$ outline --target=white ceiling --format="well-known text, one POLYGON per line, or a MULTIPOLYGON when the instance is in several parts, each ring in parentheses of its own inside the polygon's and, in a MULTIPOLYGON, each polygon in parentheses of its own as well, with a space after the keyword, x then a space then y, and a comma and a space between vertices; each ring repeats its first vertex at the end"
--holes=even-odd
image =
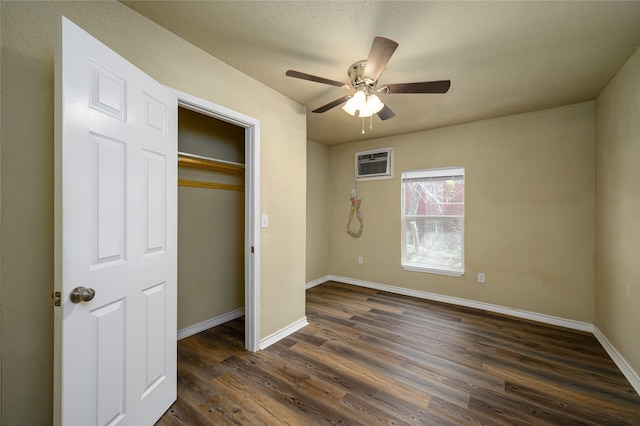
POLYGON ((640 1, 517 1, 511 2, 349 1, 120 1, 124 4, 237 69, 307 107, 308 138, 319 143, 331 145, 398 134, 575 103, 594 99, 640 44, 640 1), (361 119, 347 115, 339 106, 323 114, 310 113, 314 109, 349 93, 347 89, 286 77, 285 71, 290 69, 348 83, 347 69, 353 62, 367 58, 374 36, 382 36, 397 41, 399 46, 379 80, 380 84, 451 79, 451 88, 447 94, 389 94, 379 96, 397 115, 386 122, 374 117, 373 130, 361 135, 361 119))

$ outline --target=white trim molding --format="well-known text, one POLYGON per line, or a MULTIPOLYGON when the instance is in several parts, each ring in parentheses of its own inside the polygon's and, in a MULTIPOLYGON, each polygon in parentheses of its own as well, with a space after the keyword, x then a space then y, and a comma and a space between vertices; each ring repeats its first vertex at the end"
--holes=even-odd
POLYGON ((245 236, 244 252, 245 274, 244 282, 245 300, 245 346, 247 350, 254 352, 259 349, 260 323, 260 225, 258 219, 260 212, 260 124, 259 120, 222 106, 174 89, 171 89, 177 94, 179 106, 227 122, 245 129, 245 224, 244 228, 245 236))
POLYGON ((245 314, 245 308, 239 308, 235 310, 227 313, 184 328, 177 331, 177 341, 208 329, 225 323, 232 320, 240 317, 245 314))
POLYGON ((331 280, 332 279, 330 275, 325 275, 327 276, 321 277, 306 283, 305 285, 305 289, 309 289, 316 286, 324 283, 331 280))
POLYGON ((403 295, 424 299, 483 310, 544 323, 576 330, 584 331, 593 333, 594 329, 593 325, 588 323, 521 310, 465 299, 399 287, 344 277, 330 275, 330 280, 336 281, 403 295))
POLYGON ((306 316, 299 320, 268 336, 260 341, 259 348, 261 350, 266 348, 271 345, 288 336, 305 327, 308 323, 306 316))
POLYGON ((613 361, 630 383, 636 392, 636 393, 640 394, 640 376, 613 346, 601 331, 595 326, 594 335, 613 361))

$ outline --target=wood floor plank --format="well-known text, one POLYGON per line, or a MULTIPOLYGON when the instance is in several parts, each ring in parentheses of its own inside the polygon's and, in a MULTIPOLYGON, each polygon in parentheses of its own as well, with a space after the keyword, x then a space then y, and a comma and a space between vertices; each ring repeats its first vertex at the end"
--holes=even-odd
POLYGON ((244 376, 233 374, 227 374, 219 377, 216 383, 225 394, 226 397, 235 402, 235 407, 231 410, 220 408, 225 417, 232 419, 235 424, 278 424, 278 422, 285 424, 295 424, 301 421, 288 407, 281 404, 274 404, 272 400, 272 396, 256 387, 254 382, 246 380, 244 376))
POLYGON ((455 306, 334 282, 328 282, 307 290, 306 314, 309 325, 259 352, 251 353, 244 350, 244 319, 240 318, 181 340, 178 344, 178 399, 157 424, 161 426, 178 425, 368 425, 381 424, 404 425, 599 425, 640 425, 640 398, 592 334, 520 319, 466 307, 455 306))
POLYGON ((369 396, 361 395, 357 396, 349 393, 340 401, 341 405, 340 408, 342 416, 349 417, 344 423, 351 424, 374 425, 390 425, 407 424, 400 417, 396 417, 391 411, 377 405, 375 399, 369 396))
POLYGON ((366 367, 367 371, 377 372, 386 378, 393 378, 393 382, 387 379, 389 385, 400 383, 405 386, 420 390, 419 394, 414 392, 416 398, 427 400, 430 395, 440 397, 461 406, 467 406, 469 397, 468 393, 457 387, 450 387, 442 381, 443 376, 437 374, 430 368, 423 368, 415 360, 402 356, 398 353, 387 351, 381 348, 377 350, 361 343, 355 349, 336 342, 327 343, 327 349, 344 359, 355 359, 359 365, 366 367), (377 352, 369 352, 373 349, 377 352))
POLYGON ((571 399, 562 399, 558 393, 540 392, 539 390, 507 382, 505 387, 506 389, 506 394, 512 398, 516 399, 540 406, 546 407, 546 409, 554 413, 553 419, 559 421, 564 418, 566 424, 585 425, 595 426, 602 423, 603 418, 592 418, 582 409, 580 409, 578 404, 573 403, 571 399))
POLYGON ((206 424, 207 420, 191 405, 182 398, 179 398, 156 424, 158 426, 185 426, 202 424, 206 424))
MULTIPOLYGON (((424 418, 423 409, 429 402, 429 396, 421 390, 410 387, 401 388, 390 383, 389 387, 394 391, 386 392, 387 387, 377 388, 369 388, 365 390, 366 395, 375 399, 376 404, 382 406, 396 417, 404 419, 406 424, 423 424, 419 420, 424 418)), ((288 353, 277 354, 292 363, 301 363, 303 368, 310 376, 315 377, 319 385, 315 385, 319 388, 330 386, 343 392, 361 393, 354 381, 340 373, 316 358, 310 358, 300 354, 288 353)))
POLYGON ((460 407, 435 397, 431 399, 428 407, 429 421, 424 424, 431 425, 453 425, 458 426, 462 425, 477 426, 511 426, 515 423, 495 416, 485 416, 481 413, 476 412, 472 412, 467 408, 460 407))

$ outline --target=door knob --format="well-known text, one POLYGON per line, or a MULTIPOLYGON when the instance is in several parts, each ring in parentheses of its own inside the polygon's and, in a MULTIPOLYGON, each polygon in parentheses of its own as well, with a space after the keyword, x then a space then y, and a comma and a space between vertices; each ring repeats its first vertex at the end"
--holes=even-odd
POLYGON ((73 303, 87 302, 92 300, 95 295, 94 289, 84 287, 80 286, 73 289, 70 294, 70 301, 73 303))

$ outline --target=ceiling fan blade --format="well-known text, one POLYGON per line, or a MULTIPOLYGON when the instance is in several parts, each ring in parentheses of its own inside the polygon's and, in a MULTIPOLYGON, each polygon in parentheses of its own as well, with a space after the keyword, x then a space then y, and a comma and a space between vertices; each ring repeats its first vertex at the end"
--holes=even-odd
POLYGON ((377 114, 381 120, 385 120, 393 118, 396 114, 385 104, 381 111, 380 110, 377 114))
POLYGON ((329 79, 308 74, 293 70, 289 70, 285 72, 287 76, 315 82, 331 85, 339 87, 349 87, 344 83, 329 79))
POLYGON ((451 84, 450 80, 443 80, 439 81, 423 82, 410 83, 388 84, 381 88, 384 92, 392 94, 409 93, 446 93, 449 89, 451 84))
POLYGON ((322 113, 327 111, 345 102, 353 96, 351 95, 347 95, 343 97, 342 97, 331 102, 312 111, 314 113, 322 113))
POLYGON ((370 79, 375 82, 379 77, 393 54, 398 47, 398 43, 389 39, 381 37, 375 37, 369 54, 363 75, 363 79, 370 79))

